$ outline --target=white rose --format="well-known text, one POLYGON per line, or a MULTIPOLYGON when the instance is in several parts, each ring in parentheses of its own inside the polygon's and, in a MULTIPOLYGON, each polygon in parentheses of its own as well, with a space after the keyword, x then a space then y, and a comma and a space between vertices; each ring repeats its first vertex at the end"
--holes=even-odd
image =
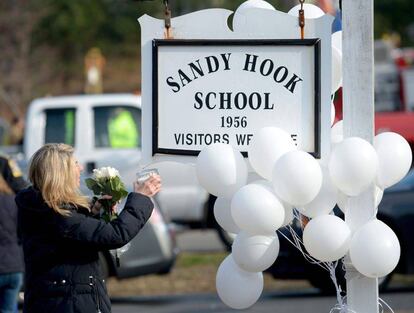
POLYGON ((107 167, 108 175, 111 178, 118 177, 120 176, 119 171, 114 168, 110 167, 107 167))
POLYGON ((103 168, 93 170, 93 178, 97 180, 105 178, 111 178, 120 177, 119 171, 114 168, 110 167, 101 167, 103 168))
POLYGON ((102 169, 93 169, 93 177, 95 180, 99 180, 99 179, 103 178, 103 174, 101 170, 102 169))
POLYGON ((102 178, 108 178, 109 176, 109 174, 108 167, 103 167, 100 169, 102 176, 102 178))

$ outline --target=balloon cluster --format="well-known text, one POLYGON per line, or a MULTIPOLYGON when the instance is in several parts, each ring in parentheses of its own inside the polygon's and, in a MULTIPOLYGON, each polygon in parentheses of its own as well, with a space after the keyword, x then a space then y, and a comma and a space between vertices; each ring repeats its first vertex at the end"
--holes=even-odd
MULTIPOLYGON (((404 138, 395 133, 383 133, 376 136, 373 145, 359 137, 343 138, 342 122, 337 122, 331 130, 332 150, 329 160, 318 161, 308 153, 298 150, 289 133, 275 127, 264 127, 254 134, 248 150, 248 160, 252 168, 262 179, 248 183, 248 167, 241 153, 229 145, 219 143, 211 145, 201 151, 197 159, 196 170, 200 184, 210 193, 218 197, 213 210, 215 217, 222 229, 237 235, 232 246, 232 252, 221 264, 217 272, 216 287, 219 296, 225 304, 236 309, 246 309, 258 300, 263 289, 263 272, 275 262, 279 252, 279 240, 275 231, 293 222, 293 208, 311 219, 303 230, 303 243, 309 255, 322 262, 331 262, 341 259, 349 252, 353 264, 359 272, 369 277, 381 277, 391 272, 398 263, 400 252, 399 240, 389 227, 374 218, 353 234, 345 221, 331 213, 336 204, 346 213, 348 197, 358 196, 372 186, 377 185, 377 206, 381 199, 383 190, 397 182, 405 176, 411 166, 412 156, 410 148, 404 138)), ((332 94, 342 85, 340 33, 333 34, 332 61, 332 94)), ((319 8, 305 3, 306 18, 315 18, 325 14, 319 8)), ((298 15, 298 8, 294 7, 288 14, 298 15)), ((332 105, 331 125, 333 124, 335 113, 332 105)), ((263 2, 252 0, 244 3, 263 2)))
POLYGON ((400 254, 400 245, 394 232, 385 224, 374 218, 353 234, 345 221, 338 217, 330 214, 337 202, 346 213, 347 198, 357 196, 374 184, 377 184, 376 205, 378 205, 384 189, 396 183, 405 176, 411 166, 412 156, 410 148, 406 140, 396 133, 383 133, 376 136, 373 145, 360 138, 353 137, 345 139, 334 145, 327 165, 317 161, 313 156, 297 149, 289 134, 283 130, 275 127, 266 127, 259 130, 253 137, 248 151, 250 165, 263 179, 248 183, 248 167, 241 154, 230 145, 222 144, 214 144, 201 151, 198 157, 196 167, 197 175, 201 185, 214 195, 218 197, 214 207, 214 214, 217 221, 222 228, 231 233, 237 234, 232 247, 232 253, 221 264, 217 273, 216 285, 218 293, 223 302, 233 308, 242 309, 251 306, 258 300, 263 288, 263 272, 274 263, 279 253, 279 240, 276 234, 276 230, 291 223, 293 218, 293 207, 310 219, 303 231, 303 243, 308 253, 314 258, 322 262, 331 262, 341 259, 349 252, 353 264, 358 271, 368 277, 380 277, 389 274, 397 265, 400 254))

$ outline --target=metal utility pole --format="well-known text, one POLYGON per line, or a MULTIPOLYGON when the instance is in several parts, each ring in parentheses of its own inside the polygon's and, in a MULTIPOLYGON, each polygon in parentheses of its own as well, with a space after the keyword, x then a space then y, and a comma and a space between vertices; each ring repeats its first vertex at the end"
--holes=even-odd
MULTIPOLYGON (((360 137, 372 143, 374 134, 374 67, 373 44, 373 0, 353 1, 342 1, 343 33, 343 93, 344 133, 345 137, 360 137)), ((352 266, 347 257, 347 284, 348 306, 351 312, 362 313, 378 313, 378 284, 377 279, 368 278, 357 272, 352 266)), ((375 213, 374 185, 360 196, 350 198, 345 219, 353 232, 354 232, 373 217, 375 213)))

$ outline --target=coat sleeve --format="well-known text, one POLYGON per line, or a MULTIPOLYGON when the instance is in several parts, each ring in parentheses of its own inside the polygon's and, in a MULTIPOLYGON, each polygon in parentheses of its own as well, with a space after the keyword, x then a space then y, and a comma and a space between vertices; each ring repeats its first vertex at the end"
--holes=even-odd
POLYGON ((58 233, 63 237, 67 239, 77 241, 81 243, 89 244, 99 249, 113 249, 121 247, 131 241, 143 227, 151 215, 153 208, 153 204, 150 198, 137 193, 130 193, 128 197, 124 208, 118 217, 109 223, 74 211, 68 216, 56 215, 56 221, 58 233))

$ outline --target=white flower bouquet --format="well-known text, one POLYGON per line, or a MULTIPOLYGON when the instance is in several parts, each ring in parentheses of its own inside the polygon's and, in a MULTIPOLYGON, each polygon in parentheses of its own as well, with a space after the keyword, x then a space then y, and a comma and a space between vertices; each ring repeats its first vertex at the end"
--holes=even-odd
POLYGON ((102 204, 103 210, 101 217, 107 222, 109 222, 116 218, 118 214, 115 210, 115 205, 128 195, 128 193, 125 188, 125 186, 121 179, 119 172, 115 168, 109 167, 104 167, 93 170, 93 177, 85 179, 86 186, 91 190, 92 190, 95 196, 94 198, 95 202, 100 197, 104 195, 108 195, 112 197, 111 199, 101 199, 98 201, 102 204))

